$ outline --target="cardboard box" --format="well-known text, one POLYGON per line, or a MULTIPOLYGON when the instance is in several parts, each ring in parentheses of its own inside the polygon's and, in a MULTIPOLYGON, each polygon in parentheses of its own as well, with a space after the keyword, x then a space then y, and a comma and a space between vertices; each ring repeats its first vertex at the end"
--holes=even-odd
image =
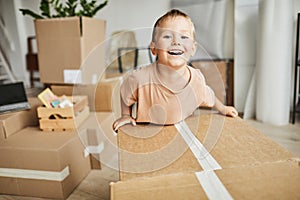
POLYGON ((37 107, 42 105, 42 103, 36 98, 28 98, 28 102, 30 103, 31 109, 22 111, 6 113, 4 114, 0 114, 0 140, 5 139, 22 129, 28 126, 37 126, 38 122, 37 111, 36 112, 37 107))
POLYGON ((56 108, 49 108, 42 106, 38 107, 37 111, 38 113, 40 128, 41 130, 48 131, 67 130, 71 130, 75 129, 88 117, 89 113, 88 101, 87 96, 67 96, 67 97, 70 101, 74 103, 74 107, 56 108))
POLYGON ((233 89, 234 85, 233 77, 234 77, 234 66, 233 60, 228 59, 212 60, 208 60, 210 59, 206 60, 195 60, 191 61, 191 65, 197 69, 200 69, 206 80, 206 83, 212 88, 215 93, 215 94, 221 102, 227 105, 234 105, 233 99, 234 95, 233 89))
MULTIPOLYGON (((291 162, 280 162, 278 163, 268 163, 263 165, 251 166, 244 166, 236 168, 225 169, 207 172, 208 176, 214 172, 233 200, 234 199, 300 199, 300 182, 300 168, 297 163, 291 162)), ((191 200, 206 199, 213 199, 208 190, 212 188, 213 196, 217 199, 224 199, 220 195, 220 188, 217 184, 207 188, 207 184, 214 183, 211 179, 205 179, 200 181, 195 173, 177 173, 179 174, 163 175, 163 176, 132 179, 127 181, 122 181, 115 183, 111 183, 111 200, 154 200, 163 200, 167 199, 178 200, 187 199, 191 200)))
POLYGON ((112 125, 115 119, 114 114, 110 112, 91 112, 89 116, 78 129, 78 132, 81 138, 83 144, 87 147, 87 151, 91 154, 91 159, 92 169, 100 169, 102 164, 110 167, 114 169, 118 169, 118 156, 117 137, 112 129, 112 125))
POLYGON ((91 111, 100 112, 114 112, 116 117, 121 116, 120 90, 121 78, 104 79, 97 84, 80 85, 51 85, 51 89, 53 93, 59 96, 64 95, 72 96, 73 95, 84 95, 88 96, 89 104, 91 111))
POLYGON ((58 84, 75 83, 82 83, 87 84, 95 82, 105 69, 105 42, 106 22, 103 20, 86 17, 68 17, 64 18, 40 19, 34 21, 37 41, 38 56, 40 79, 41 83, 54 83, 58 84))
POLYGON ((84 148, 76 131, 67 131, 56 134, 49 132, 42 132, 36 127, 28 127, 5 140, 0 141, 0 191, 1 194, 8 194, 37 197, 66 199, 73 190, 90 171, 90 166, 89 157, 84 157, 84 148))
POLYGON ((241 166, 248 166, 287 160, 294 157, 294 155, 251 126, 241 119, 228 117, 214 113, 208 114, 200 112, 184 120, 195 138, 191 138, 191 143, 187 144, 175 126, 160 126, 148 124, 139 124, 136 126, 126 125, 120 128, 118 132, 119 159, 120 175, 120 180, 126 180, 138 177, 147 176, 155 176, 183 172, 189 172, 202 171, 203 169, 201 162, 207 162, 208 169, 214 169, 215 163, 210 162, 211 157, 223 168, 231 168, 241 166), (193 152, 198 140, 203 144, 202 152, 195 154, 193 152))

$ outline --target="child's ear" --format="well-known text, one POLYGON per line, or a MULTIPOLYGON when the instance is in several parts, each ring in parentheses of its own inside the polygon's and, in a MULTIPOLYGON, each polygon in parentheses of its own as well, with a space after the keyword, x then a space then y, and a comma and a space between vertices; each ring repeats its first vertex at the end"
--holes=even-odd
POLYGON ((150 48, 151 52, 155 57, 157 53, 156 51, 155 44, 154 42, 153 42, 150 43, 150 48))
POLYGON ((191 56, 194 56, 196 52, 197 48, 197 42, 194 42, 191 54, 191 56))

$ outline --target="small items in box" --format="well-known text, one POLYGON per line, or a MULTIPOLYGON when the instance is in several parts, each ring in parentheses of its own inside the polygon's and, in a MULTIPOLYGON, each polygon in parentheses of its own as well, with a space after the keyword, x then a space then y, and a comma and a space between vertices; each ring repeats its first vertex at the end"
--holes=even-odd
POLYGON ((60 98, 53 93, 49 88, 47 88, 39 94, 38 97, 47 108, 60 108, 69 107, 73 107, 73 105, 71 101, 64 95, 61 97, 60 98))

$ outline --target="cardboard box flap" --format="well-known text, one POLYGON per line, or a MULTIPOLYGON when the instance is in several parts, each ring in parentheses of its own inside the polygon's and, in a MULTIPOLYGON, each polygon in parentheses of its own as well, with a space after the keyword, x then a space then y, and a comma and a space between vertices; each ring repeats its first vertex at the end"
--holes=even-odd
POLYGON ((187 125, 192 128, 191 130, 196 136, 212 156, 218 161, 220 165, 227 168, 239 165, 249 165, 272 162, 287 160, 296 156, 253 127, 240 118, 225 117, 217 114, 218 115, 201 115, 200 117, 194 116, 186 120, 187 125), (199 128, 195 131, 194 124, 198 124, 199 128), (210 125, 206 123, 210 121, 210 125))
POLYGON ((163 176, 159 176, 148 178, 139 178, 126 181, 122 181, 110 184, 111 196, 111 200, 135 200, 139 199, 148 200, 152 199, 159 200, 171 199, 173 200, 178 199, 198 200, 206 196, 204 191, 201 187, 194 173, 184 174, 179 173, 177 174, 167 175, 163 176))
MULTIPOLYGON (((247 166, 235 168, 218 170, 214 172, 233 199, 300 199, 300 186, 299 182, 300 178, 300 168, 296 162, 280 162, 278 163, 270 163, 262 165, 252 166, 247 166)), ((184 199, 209 199, 205 190, 201 185, 205 183, 199 181, 196 176, 196 173, 179 173, 177 174, 165 175, 148 178, 138 178, 125 181, 121 181, 116 183, 111 183, 111 199, 114 200, 127 200, 143 199, 147 200, 154 199, 158 200, 169 199, 175 200, 184 199)), ((212 188, 215 193, 218 194, 218 188, 212 188)))
MULTIPOLYGON (((2 134, 7 137, 9 135, 21 129, 22 128, 22 124, 16 124, 16 121, 14 120, 17 120, 20 122, 23 120, 27 120, 22 117, 24 111, 17 111, 19 112, 9 113, 1 114, 0 116, 0 120, 1 124, 0 126, 2 130, 3 133, 2 134), (12 118, 13 120, 11 120, 12 118)), ((0 132, 1 134, 1 130, 0 132)))
MULTIPOLYGON (((156 176, 158 175, 182 172, 203 171, 203 163, 207 163, 207 166, 212 166, 210 160, 216 162, 219 167, 226 168, 231 168, 239 166, 247 166, 251 165, 282 161, 295 157, 294 155, 249 125, 239 118, 233 118, 227 117, 217 114, 201 114, 189 117, 185 122, 191 132, 191 143, 187 143, 179 131, 175 126, 159 126, 148 124, 139 124, 136 126, 126 125, 120 128, 118 132, 119 159, 120 171, 120 180, 126 180, 132 178, 144 176, 156 176), (196 140, 202 143, 202 147, 197 147, 196 140), (200 153, 195 153, 194 148, 200 148, 200 153)), ((213 166, 212 169, 218 169, 213 166)))
POLYGON ((129 178, 141 176, 156 176, 161 174, 176 173, 182 171, 200 171, 202 169, 192 152, 187 145, 174 126, 164 126, 166 127, 151 125, 142 125, 140 124, 135 127, 128 125, 121 128, 118 132, 119 159, 120 171, 121 169, 120 176, 121 180, 125 180, 129 178))
POLYGON ((106 26, 106 21, 104 20, 99 19, 95 20, 92 18, 86 17, 82 17, 82 35, 86 36, 87 40, 90 37, 95 39, 97 39, 95 40, 99 42, 97 43, 104 42, 105 36, 101 33, 104 33, 100 30, 105 30, 106 26), (95 30, 95 26, 101 28, 95 30))
POLYGON ((22 111, 0 114, 0 139, 9 137, 18 131, 28 126, 37 126, 38 122, 37 111, 36 112, 37 107, 42 105, 42 103, 36 98, 32 98, 32 97, 27 99, 31 107, 31 109, 22 111))
POLYGON ((97 47, 100 45, 105 46, 105 36, 102 32, 106 30, 106 21, 101 19, 95 20, 91 18, 86 17, 82 17, 82 35, 83 43, 84 45, 82 50, 83 52, 83 57, 86 58, 90 54, 92 50, 96 51, 99 59, 99 55, 105 55, 105 48, 97 47), (97 48, 96 50, 93 48, 97 48), (103 54, 98 54, 101 53, 103 54))

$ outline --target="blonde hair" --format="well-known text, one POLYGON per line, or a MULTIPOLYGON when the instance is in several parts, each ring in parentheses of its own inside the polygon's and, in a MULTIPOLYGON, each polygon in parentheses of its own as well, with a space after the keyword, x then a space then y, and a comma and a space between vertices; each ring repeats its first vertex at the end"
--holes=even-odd
POLYGON ((171 18, 174 18, 180 16, 185 18, 191 23, 192 27, 193 31, 192 29, 194 40, 196 40, 195 28, 193 23, 191 19, 188 15, 181 11, 177 9, 172 9, 159 18, 157 20, 154 25, 153 31, 152 34, 152 42, 154 42, 157 34, 157 28, 161 26, 162 23, 171 18))

